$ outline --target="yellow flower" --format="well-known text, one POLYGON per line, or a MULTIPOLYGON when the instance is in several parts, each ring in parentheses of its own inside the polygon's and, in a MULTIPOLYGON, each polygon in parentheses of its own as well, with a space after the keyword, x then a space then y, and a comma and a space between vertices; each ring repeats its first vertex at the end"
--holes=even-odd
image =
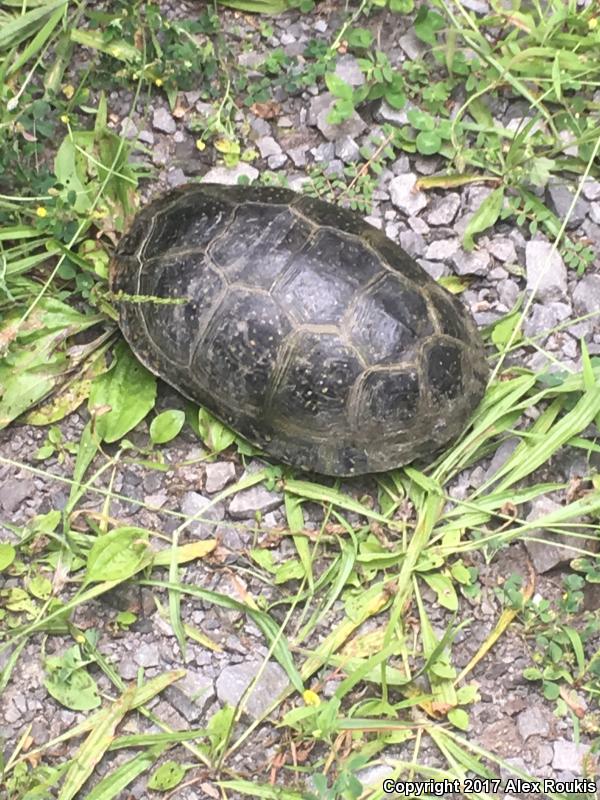
POLYGON ((310 689, 306 689, 303 693, 303 700, 307 706, 318 706, 321 702, 320 698, 317 693, 310 689))
POLYGON ((202 150, 206 149, 206 144, 200 139, 199 138, 196 142, 196 148, 200 151, 204 151, 202 150))
POLYGON ((71 99, 73 96, 75 92, 75 88, 70 84, 69 84, 62 87, 62 91, 64 95, 67 99, 71 99))
POLYGON ((37 217, 44 218, 46 217, 48 212, 47 211, 43 206, 39 206, 36 210, 37 217))
POLYGON ((69 123, 69 117, 67 114, 63 114, 62 116, 61 114, 60 121, 65 125, 69 123))
POLYGON ((591 30, 595 30, 598 26, 599 22, 597 17, 594 17, 588 20, 588 28, 591 30))
POLYGON ((163 84, 163 80, 160 78, 156 78, 154 82, 157 87, 161 87, 163 84))

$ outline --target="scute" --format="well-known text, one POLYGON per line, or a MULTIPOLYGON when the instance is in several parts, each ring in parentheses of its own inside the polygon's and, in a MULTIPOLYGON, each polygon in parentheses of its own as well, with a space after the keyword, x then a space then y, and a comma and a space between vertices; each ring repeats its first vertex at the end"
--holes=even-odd
POLYGON ((334 229, 359 236, 369 227, 358 215, 347 209, 330 204, 323 203, 323 201, 304 195, 299 195, 298 199, 294 201, 294 206, 317 226, 326 226, 334 229))
POLYGON ((414 359, 422 341, 434 332, 433 324, 429 316, 427 305, 423 297, 410 282, 392 273, 386 273, 383 278, 359 297, 349 316, 348 327, 353 341, 370 364, 392 364, 414 359))
POLYGON ((286 207, 279 205, 269 206, 252 203, 237 208, 233 218, 226 232, 215 240, 208 250, 211 260, 221 268, 231 282, 237 282, 267 290, 288 264, 306 243, 311 231, 310 226, 286 207))
POLYGON ((406 431, 419 412, 420 396, 419 376, 415 367, 404 369, 374 370, 365 374, 361 387, 358 406, 360 410, 358 422, 359 426, 367 426, 372 428, 380 425, 390 425, 395 430, 406 431))
POLYGON ((147 329, 155 347, 174 362, 185 366, 189 365, 194 345, 201 335, 214 311, 215 306, 225 289, 225 281, 207 262, 201 252, 175 255, 162 258, 156 266, 151 261, 140 273, 140 294, 172 300, 186 299, 184 303, 162 303, 144 302, 140 305, 147 329))
POLYGON ((452 296, 446 293, 434 286, 431 291, 428 293, 432 300, 433 307, 441 328, 440 332, 459 340, 465 336, 465 323, 461 316, 462 308, 459 301, 452 296))
POLYGON ((229 293, 214 316, 205 335, 197 344, 192 363, 192 373, 198 376, 203 387, 222 399, 226 407, 229 403, 235 408, 262 407, 267 387, 275 367, 277 354, 281 342, 291 329, 291 324, 271 298, 244 289, 229 293))
POLYGON ((373 248, 383 260, 383 262, 388 268, 397 272, 418 286, 427 286, 432 280, 426 272, 405 252, 394 242, 378 229, 368 225, 364 233, 364 238, 373 248))
POLYGON ((462 394, 463 388, 462 359, 460 345, 452 343, 436 343, 428 349, 426 358, 428 382, 431 388, 433 401, 440 400, 451 400, 462 394))
POLYGON ((271 404, 273 413, 295 426, 307 426, 311 431, 324 433, 342 429, 348 425, 345 411, 350 391, 362 368, 354 351, 343 343, 337 335, 332 333, 315 334, 302 332, 294 337, 287 352, 283 356, 286 366, 278 381, 278 386, 271 404))
POLYGON ((338 323, 345 313, 357 290, 372 281, 380 272, 380 265, 376 257, 357 240, 326 230, 320 230, 291 263, 289 269, 280 278, 274 288, 274 294, 299 323, 331 325, 338 323))
POLYGON ((175 203, 156 215, 150 236, 142 248, 141 255, 143 259, 155 258, 163 253, 167 254, 176 249, 203 248, 228 226, 233 209, 232 204, 223 201, 205 197, 196 192, 187 197, 182 197, 175 203))
POLYGON ((475 323, 459 301, 437 285, 400 247, 353 212, 277 187, 231 186, 196 184, 174 190, 141 210, 117 249, 110 270, 110 283, 120 310, 121 329, 140 361, 190 399, 201 404, 272 457, 304 469, 340 476, 387 470, 417 459, 429 459, 460 434, 483 394, 488 373, 483 347, 475 323), (183 299, 183 303, 159 301, 183 299))

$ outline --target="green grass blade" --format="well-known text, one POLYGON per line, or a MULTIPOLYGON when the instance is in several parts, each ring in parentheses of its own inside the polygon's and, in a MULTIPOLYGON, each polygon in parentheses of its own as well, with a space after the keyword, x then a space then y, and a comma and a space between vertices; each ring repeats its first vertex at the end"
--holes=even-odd
POLYGON ((61 14, 67 5, 67 0, 54 0, 54 2, 49 2, 38 8, 35 8, 23 14, 14 17, 0 28, 0 51, 6 50, 15 47, 34 33, 45 24, 46 19, 60 8, 61 14))
POLYGON ((119 796, 122 791, 140 775, 153 766, 166 749, 168 744, 157 745, 125 762, 101 780, 86 796, 86 800, 113 800, 119 796))
POLYGON ((304 688, 302 679, 296 667, 286 640, 282 635, 280 627, 268 614, 220 593, 185 584, 174 585, 167 582, 150 580, 143 580, 138 583, 147 586, 152 586, 196 597, 224 608, 234 609, 248 615, 263 633, 272 646, 274 642, 273 654, 288 676, 293 686, 301 694, 304 688))
POLYGON ((289 8, 291 4, 286 0, 217 0, 218 3, 227 7, 250 13, 265 14, 278 14, 283 12, 289 8))

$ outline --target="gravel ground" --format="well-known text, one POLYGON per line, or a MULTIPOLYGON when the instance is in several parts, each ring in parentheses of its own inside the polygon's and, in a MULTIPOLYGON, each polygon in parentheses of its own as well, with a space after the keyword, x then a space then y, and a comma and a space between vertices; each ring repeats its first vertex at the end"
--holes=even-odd
MULTIPOLYGON (((380 175, 369 220, 398 242, 435 278, 454 274, 471 280, 462 298, 482 327, 506 315, 521 295, 538 288, 524 331, 540 345, 516 352, 511 360, 537 370, 576 369, 580 366, 579 338, 584 336, 591 354, 600 354, 600 317, 576 321, 600 308, 600 262, 596 261, 581 278, 568 268, 541 234, 529 238, 512 224, 497 224, 490 234, 479 237, 477 250, 467 254, 459 243, 468 218, 491 189, 477 185, 451 191, 415 191, 415 180, 442 167, 436 158, 401 156, 380 175)), ((255 179, 264 168, 286 174, 291 188, 301 188, 310 164, 325 163, 331 176, 358 158, 359 150, 383 121, 402 122, 402 114, 380 103, 335 128, 325 121, 332 97, 307 91, 298 96, 275 96, 282 109, 277 119, 266 120, 241 110, 249 125, 248 141, 260 151, 260 160, 229 170, 213 162, 212 148, 201 154, 186 124, 192 111, 204 112, 195 92, 185 93, 186 115, 173 116, 162 98, 155 97, 150 108, 126 122, 130 97, 114 92, 108 100, 115 128, 146 143, 158 177, 148 193, 203 175, 209 181, 235 183, 241 174, 255 179)), ((571 779, 581 775, 591 740, 583 731, 578 745, 570 721, 553 715, 553 704, 543 699, 538 684, 526 681, 521 673, 530 663, 531 645, 514 625, 473 671, 482 699, 472 707, 469 737, 510 762, 542 778, 571 779)), ((217 650, 190 641, 185 662, 187 677, 162 693, 151 710, 174 728, 201 727, 223 703, 236 703, 268 652, 262 634, 243 614, 196 601, 183 601, 183 619, 210 638, 217 650)), ((189 428, 161 450, 168 468, 164 473, 121 460, 113 477, 108 474, 96 483, 101 488, 113 480, 110 515, 121 523, 150 528, 168 535, 181 521, 181 515, 196 515, 211 497, 262 463, 228 451, 212 464, 189 428)), ((294 553, 291 541, 276 534, 285 524, 281 493, 258 486, 210 509, 210 521, 190 524, 183 541, 218 535, 219 547, 210 557, 181 571, 186 582, 238 597, 241 588, 270 601, 285 595, 285 587, 268 587, 256 577, 247 550, 257 542, 271 541, 276 562, 294 553)), ((125 681, 134 681, 142 668, 147 678, 183 665, 174 634, 158 613, 150 590, 124 587, 76 612, 74 620, 80 630, 99 629, 99 649, 125 681), (126 631, 114 625, 118 610, 134 611, 139 619, 126 631)), ((21 526, 37 515, 66 506, 74 456, 37 462, 33 456, 47 435, 43 429, 15 424, 0 434, 0 522, 21 526)), ((461 617, 471 619, 454 648, 457 667, 465 665, 496 624, 502 609, 495 588, 515 571, 527 578, 529 560, 537 572, 536 592, 547 599, 559 597, 567 556, 562 548, 517 543, 502 549, 488 565, 478 553, 471 557, 480 570, 481 596, 477 601, 461 602, 461 617)), ((73 726, 79 717, 50 698, 44 687, 40 636, 28 643, 0 707, 0 731, 8 753, 30 723, 34 746, 42 744, 73 726)), ((289 15, 273 21, 273 40, 259 40, 243 18, 236 18, 235 26, 257 46, 241 55, 250 69, 263 58, 260 49, 280 47, 289 55, 300 53, 310 37, 326 38, 337 29, 339 13, 327 8, 308 16, 289 15)), ((267 781, 272 761, 285 746, 275 725, 260 725, 228 763, 234 771, 267 781)), ((575 236, 586 237, 600 253, 600 182, 587 182, 569 226, 575 236)), ((246 722, 260 715, 287 681, 281 668, 270 660, 248 702, 246 722)), ((407 31, 379 31, 392 64, 414 55, 422 45, 407 31)), ((492 457, 462 474, 451 490, 458 497, 498 468, 509 451, 503 447, 492 457)), ((584 458, 570 454, 551 463, 545 480, 574 480, 590 473, 584 458)), ((558 182, 548 189, 548 201, 560 217, 571 202, 573 186, 558 182)), ((82 409, 59 424, 65 441, 77 442, 88 416, 82 409)), ((442 633, 450 618, 431 593, 424 596, 435 630, 442 633)), ((178 799, 211 797, 210 776, 194 773, 200 781, 177 794, 178 799)), ((363 79, 355 59, 348 54, 339 60, 338 73, 355 86, 363 79)), ((182 400, 167 387, 161 385, 159 405, 163 408, 184 407, 182 400)), ((374 483, 366 480, 346 483, 343 488, 358 497, 375 492, 374 483)), ((342 618, 341 604, 320 623, 314 643, 342 618)), ((68 637, 54 636, 46 640, 46 655, 61 652, 73 643, 68 637)), ((100 776, 132 754, 120 751, 103 760, 96 773, 100 776)), ((147 424, 142 422, 128 438, 141 448, 149 444, 147 424)), ((145 775, 121 796, 139 798, 148 796, 145 775)), ((89 492, 82 505, 89 511, 101 511, 105 496, 89 492)), ((520 112, 502 101, 494 113, 506 124, 520 112)), ((443 766, 438 753, 428 744, 420 752, 421 762, 443 766)), ((530 507, 530 519, 541 515, 554 501, 550 496, 530 507)), ((384 779, 387 767, 361 775, 364 784, 384 779)), ((600 593, 586 590, 586 609, 600 608, 600 593)), ((149 729, 151 723, 140 717, 129 723, 128 732, 149 729)), ((320 510, 313 507, 307 521, 316 529, 320 522, 320 510)), ((102 692, 113 694, 108 681, 95 671, 102 692)), ((52 755, 63 757, 72 751, 71 744, 58 746, 52 755)), ((335 689, 335 676, 327 675, 324 694, 335 689)), ((391 753, 411 758, 410 750, 397 745, 391 753)), ((0 526, 2 538, 11 540, 10 530, 0 526)), ((181 4, 177 12, 184 17, 190 5, 181 4)), ((273 615, 283 620, 286 605, 273 615)))

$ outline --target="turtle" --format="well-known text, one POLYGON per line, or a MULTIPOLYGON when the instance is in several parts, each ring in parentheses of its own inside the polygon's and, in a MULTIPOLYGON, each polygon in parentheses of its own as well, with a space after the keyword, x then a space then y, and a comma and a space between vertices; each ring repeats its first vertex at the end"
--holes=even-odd
POLYGON ((110 267, 110 287, 118 306, 120 327, 133 352, 146 368, 213 415, 273 459, 310 472, 334 476, 352 476, 386 471, 414 461, 430 460, 462 433, 485 391, 488 372, 483 344, 475 322, 461 302, 438 284, 397 244, 354 211, 282 187, 204 183, 181 185, 142 208, 117 247, 110 267))

